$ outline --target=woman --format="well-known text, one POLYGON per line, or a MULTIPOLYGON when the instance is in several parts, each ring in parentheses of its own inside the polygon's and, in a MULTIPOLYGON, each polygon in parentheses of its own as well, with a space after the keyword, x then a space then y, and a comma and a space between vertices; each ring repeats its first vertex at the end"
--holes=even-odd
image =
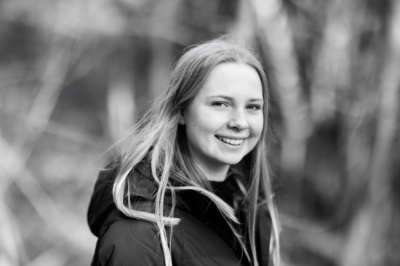
POLYGON ((104 171, 100 173, 89 208, 88 217, 90 228, 98 238, 92 265, 267 265, 271 253, 275 265, 279 265, 279 238, 277 214, 272 198, 271 183, 268 173, 266 157, 267 111, 267 81, 261 65, 254 55, 244 48, 218 40, 192 47, 179 59, 172 74, 171 84, 123 141, 121 156, 104 171))

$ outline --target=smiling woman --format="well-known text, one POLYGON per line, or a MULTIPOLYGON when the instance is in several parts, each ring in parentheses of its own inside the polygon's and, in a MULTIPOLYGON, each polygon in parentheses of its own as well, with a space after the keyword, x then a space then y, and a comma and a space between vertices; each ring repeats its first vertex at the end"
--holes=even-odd
POLYGON ((254 148, 260 137, 263 127, 263 113, 261 108, 263 101, 263 90, 260 78, 255 69, 245 64, 231 63, 224 63, 215 67, 210 73, 205 83, 195 97, 181 113, 179 123, 185 125, 185 129, 190 155, 195 164, 203 171, 208 179, 222 181, 226 179, 229 167, 238 163, 254 148))
POLYGON ((268 97, 266 76, 260 63, 249 50, 220 40, 216 40, 192 47, 186 51, 176 64, 169 87, 121 143, 120 155, 99 175, 89 208, 88 219, 91 230, 98 238, 92 265, 269 265, 270 260, 279 265, 279 225, 271 188, 271 182, 267 166, 266 151, 268 97))

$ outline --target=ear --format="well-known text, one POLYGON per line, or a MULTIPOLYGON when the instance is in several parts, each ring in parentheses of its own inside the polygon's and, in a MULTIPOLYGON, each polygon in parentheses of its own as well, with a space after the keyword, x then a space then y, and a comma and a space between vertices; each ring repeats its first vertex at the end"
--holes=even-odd
POLYGON ((184 111, 183 109, 179 111, 179 119, 178 121, 180 125, 185 125, 186 121, 185 122, 184 111))

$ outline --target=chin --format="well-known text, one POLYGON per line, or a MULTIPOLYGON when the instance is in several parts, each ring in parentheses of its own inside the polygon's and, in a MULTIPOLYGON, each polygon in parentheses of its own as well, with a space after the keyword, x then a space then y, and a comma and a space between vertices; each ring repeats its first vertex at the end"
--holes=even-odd
POLYGON ((223 158, 225 159, 220 162, 224 162, 222 163, 229 165, 235 165, 239 163, 242 159, 244 157, 239 157, 241 158, 223 158))

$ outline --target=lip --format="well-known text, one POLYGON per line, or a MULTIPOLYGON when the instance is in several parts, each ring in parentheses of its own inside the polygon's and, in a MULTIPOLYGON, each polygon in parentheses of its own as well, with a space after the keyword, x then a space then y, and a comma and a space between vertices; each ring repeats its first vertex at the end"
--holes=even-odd
POLYGON ((233 138, 223 137, 219 135, 214 136, 222 143, 226 144, 224 145, 229 145, 231 147, 241 147, 243 143, 245 140, 245 138, 233 138))
POLYGON ((236 140, 243 140, 248 138, 248 136, 239 136, 241 137, 237 136, 227 136, 219 135, 215 135, 215 137, 226 138, 236 140))

